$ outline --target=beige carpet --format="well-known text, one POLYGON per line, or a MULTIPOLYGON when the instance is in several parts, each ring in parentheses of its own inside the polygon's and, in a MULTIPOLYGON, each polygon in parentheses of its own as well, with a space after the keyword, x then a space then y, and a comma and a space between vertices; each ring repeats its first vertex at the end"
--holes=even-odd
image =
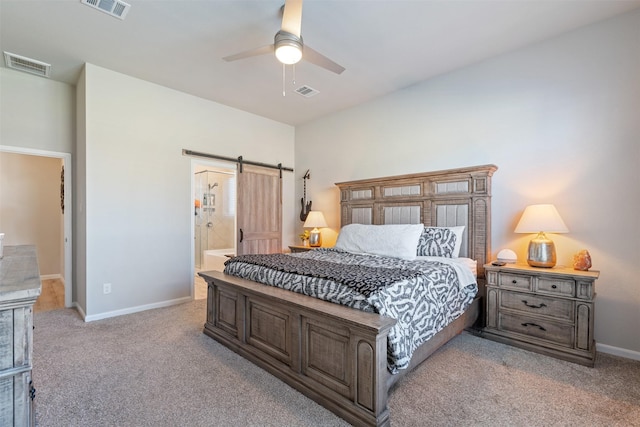
MULTIPOLYGON (((36 414, 38 427, 57 426, 346 426, 346 422, 203 334, 202 329, 205 317, 205 300, 85 324, 73 309, 36 313, 34 337, 34 383, 37 389, 36 414)), ((392 391, 389 404, 392 426, 640 426, 640 362, 599 354, 594 369, 558 360, 493 342, 463 333, 438 351, 392 391)))

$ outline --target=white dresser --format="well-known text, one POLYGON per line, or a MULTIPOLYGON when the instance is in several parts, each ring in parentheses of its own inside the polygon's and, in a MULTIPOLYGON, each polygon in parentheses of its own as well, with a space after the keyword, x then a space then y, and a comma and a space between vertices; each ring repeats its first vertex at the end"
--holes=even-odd
POLYGON ((0 426, 34 426, 34 406, 35 390, 32 381, 33 306, 41 291, 41 284, 35 246, 4 246, 4 256, 0 261, 0 426))

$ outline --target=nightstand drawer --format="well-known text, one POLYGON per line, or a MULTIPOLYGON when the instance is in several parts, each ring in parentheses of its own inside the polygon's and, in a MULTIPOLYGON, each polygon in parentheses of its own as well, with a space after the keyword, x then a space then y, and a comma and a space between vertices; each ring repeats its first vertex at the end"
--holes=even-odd
POLYGON ((573 322, 575 305, 574 301, 565 299, 558 299, 530 294, 506 291, 500 291, 500 309, 505 308, 525 313, 548 316, 573 322))
POLYGON ((551 295, 560 295, 564 296, 571 297, 575 296, 575 281, 557 278, 547 277, 540 277, 537 281, 537 292, 543 293, 547 293, 551 295))
POLYGON ((499 313, 499 325, 498 329, 505 331, 513 332, 541 339, 557 344, 568 347, 573 347, 573 338, 575 334, 574 326, 570 324, 564 324, 538 318, 519 315, 514 315, 507 313, 499 313))
POLYGON ((532 290, 532 277, 527 275, 523 275, 507 273, 502 273, 502 272, 498 274, 498 286, 507 288, 511 288, 525 290, 532 290))

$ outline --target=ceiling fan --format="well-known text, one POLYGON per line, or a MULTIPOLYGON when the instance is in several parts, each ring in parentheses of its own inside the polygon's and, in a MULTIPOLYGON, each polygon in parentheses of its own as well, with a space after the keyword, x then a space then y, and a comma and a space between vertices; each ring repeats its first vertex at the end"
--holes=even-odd
POLYGON ((302 6, 303 0, 286 0, 283 9, 282 27, 275 35, 273 44, 256 48, 225 57, 222 59, 229 62, 269 53, 275 53, 276 58, 283 64, 294 64, 300 61, 301 59, 340 75, 345 69, 345 68, 304 44, 301 34, 302 6))

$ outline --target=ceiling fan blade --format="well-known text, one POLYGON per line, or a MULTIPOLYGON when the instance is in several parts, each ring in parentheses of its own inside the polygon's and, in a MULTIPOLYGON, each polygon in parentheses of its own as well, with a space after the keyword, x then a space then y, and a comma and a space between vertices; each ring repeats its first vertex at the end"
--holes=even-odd
POLYGON ((257 56, 274 52, 274 45, 272 44, 252 49, 232 55, 221 58, 228 62, 243 59, 250 57, 257 56))
POLYGON ((281 30, 289 33, 293 34, 299 38, 301 37, 302 4, 304 0, 285 0, 281 30))
POLYGON ((337 74, 341 74, 345 69, 345 68, 316 51, 305 44, 303 51, 303 60, 307 61, 313 64, 326 69, 333 72, 337 74))

